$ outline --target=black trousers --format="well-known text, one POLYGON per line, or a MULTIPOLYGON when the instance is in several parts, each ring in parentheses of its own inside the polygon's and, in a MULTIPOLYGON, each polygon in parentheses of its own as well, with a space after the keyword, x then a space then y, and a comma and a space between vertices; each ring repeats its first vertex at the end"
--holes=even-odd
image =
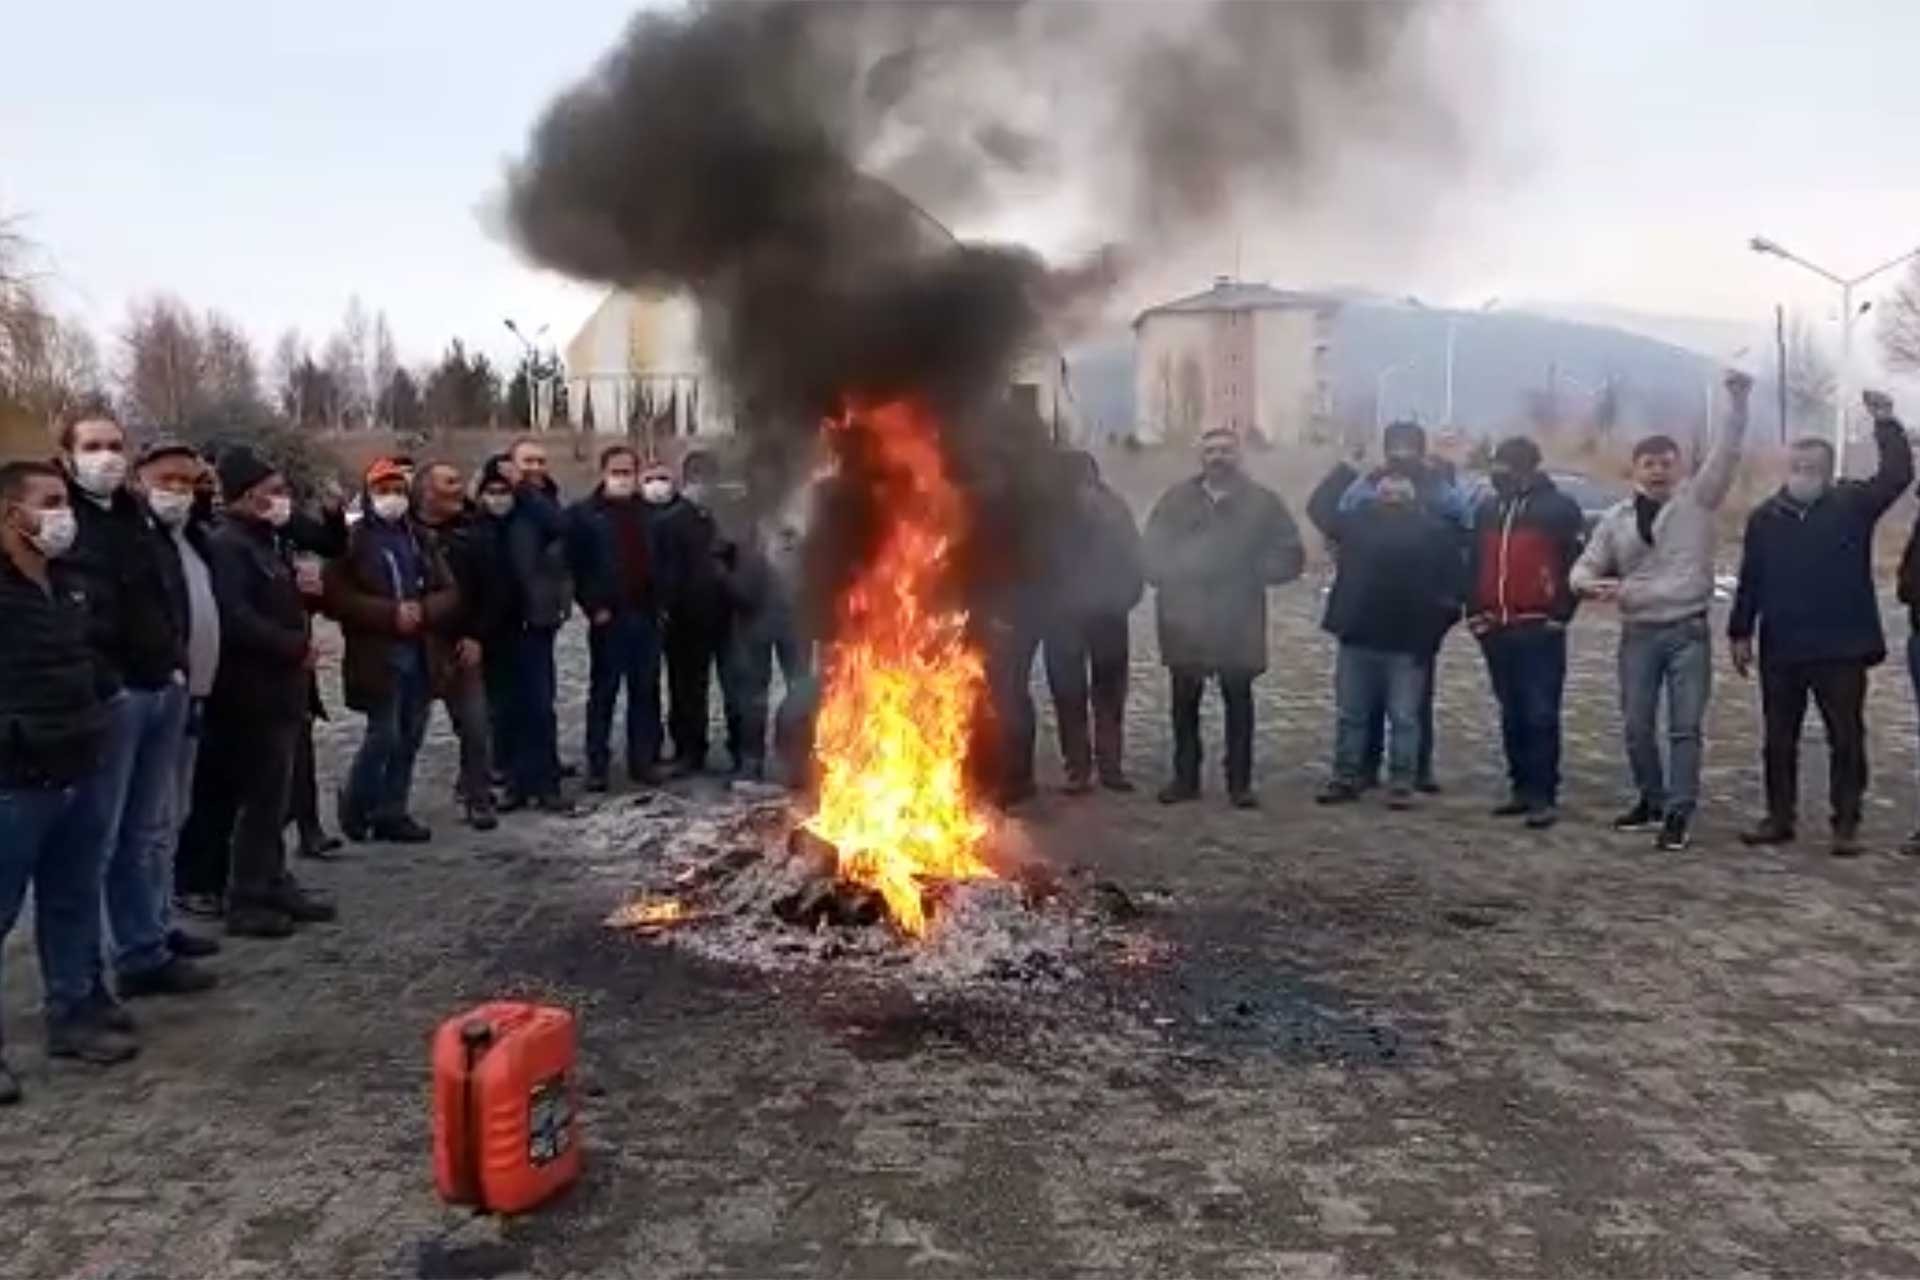
POLYGON ((1179 667, 1170 669, 1175 784, 1193 790, 1199 789, 1203 756, 1200 732, 1200 704, 1209 677, 1218 681, 1225 710, 1225 776, 1230 793, 1251 791, 1253 722, 1252 686, 1256 673, 1179 667))
POLYGON ((1858 828, 1868 776, 1864 716, 1869 667, 1862 661, 1761 664, 1760 675, 1765 734, 1764 769, 1769 817, 1792 825, 1797 819, 1799 742, 1809 697, 1817 704, 1828 736, 1831 820, 1836 829, 1858 828))
POLYGON ((196 769, 191 813, 176 854, 176 889, 183 894, 223 894, 235 903, 270 901, 285 880, 285 829, 300 737, 312 724, 304 712, 275 716, 209 704, 196 769))
MULTIPOLYGON (((711 692, 717 673, 724 693, 728 629, 725 621, 699 618, 672 618, 666 626, 663 644, 668 686, 667 730, 676 761, 689 762, 704 769, 710 747, 709 736, 711 692)), ((739 764, 741 747, 738 707, 728 706, 726 710, 727 748, 739 764)))
POLYGON ((1037 718, 1030 685, 1033 662, 1041 644, 1041 631, 1030 623, 996 623, 988 641, 987 678, 993 713, 993 734, 983 778, 991 786, 1016 791, 1031 787, 1034 781, 1037 718))
POLYGON ((313 733, 314 718, 310 715, 304 718, 296 743, 287 821, 302 835, 317 834, 322 830, 319 804, 313 733))
POLYGON ((1051 627, 1044 640, 1044 662, 1054 705, 1064 766, 1069 778, 1086 780, 1097 766, 1102 777, 1118 777, 1123 771, 1124 710, 1129 682, 1130 641, 1127 615, 1121 614, 1078 619, 1051 627))

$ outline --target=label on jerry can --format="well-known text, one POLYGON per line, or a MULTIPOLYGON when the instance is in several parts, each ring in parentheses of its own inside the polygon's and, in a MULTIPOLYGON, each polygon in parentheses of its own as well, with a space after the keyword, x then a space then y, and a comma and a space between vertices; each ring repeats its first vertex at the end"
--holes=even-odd
POLYGON ((558 1159, 570 1149, 572 1137, 573 1110, 565 1073, 548 1078, 536 1085, 529 1096, 529 1161, 536 1166, 545 1165, 558 1159))

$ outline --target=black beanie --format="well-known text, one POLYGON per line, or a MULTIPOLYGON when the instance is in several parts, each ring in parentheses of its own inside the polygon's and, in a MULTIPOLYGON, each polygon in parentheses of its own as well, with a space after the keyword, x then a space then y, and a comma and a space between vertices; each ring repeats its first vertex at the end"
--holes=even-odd
POLYGON ((510 464, 506 454, 495 454, 486 459, 480 471, 476 485, 476 492, 483 490, 490 485, 499 485, 512 488, 513 486, 504 469, 510 464))
POLYGON ((238 501, 249 491, 278 472, 276 467, 250 449, 239 447, 222 454, 216 466, 225 500, 230 503, 238 501))
POLYGON ((1417 423, 1409 421, 1395 421, 1386 426, 1383 433, 1382 444, 1383 450, 1390 450, 1400 443, 1407 443, 1417 452, 1424 455, 1427 449, 1427 435, 1424 429, 1417 423))

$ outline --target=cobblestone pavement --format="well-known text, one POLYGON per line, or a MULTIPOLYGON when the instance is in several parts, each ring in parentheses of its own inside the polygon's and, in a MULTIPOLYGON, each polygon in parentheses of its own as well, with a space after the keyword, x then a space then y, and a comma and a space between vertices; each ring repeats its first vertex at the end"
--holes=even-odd
MULTIPOLYGON (((1757 798, 1756 697, 1729 674, 1714 702, 1705 823, 1695 850, 1671 857, 1604 829, 1622 794, 1608 619, 1579 625, 1569 695, 1569 820, 1540 837, 1485 816, 1499 783, 1497 739, 1476 654, 1458 638, 1443 657, 1441 800, 1416 814, 1312 805, 1329 743, 1329 645, 1314 627, 1315 589, 1297 585, 1274 613, 1275 670, 1260 683, 1262 813, 1235 813, 1212 791, 1202 806, 1163 811, 1149 797, 1041 800, 1028 819, 1040 851, 1171 898, 1142 924, 1141 960, 1056 993, 1019 990, 916 1003, 893 991, 720 971, 599 927, 619 888, 581 858, 565 821, 522 818, 483 838, 451 825, 449 741, 437 727, 419 791, 442 838, 420 850, 377 849, 309 874, 343 902, 344 921, 283 944, 231 943, 211 997, 140 1007, 145 1051, 136 1064, 103 1075, 41 1057, 28 940, 10 941, 4 1010, 29 1100, 0 1115, 0 1273, 37 1276, 680 1275, 1359 1275, 1920 1274, 1920 1167, 1916 1167, 1919 865, 1890 855, 1908 821, 1915 769, 1910 695, 1895 667, 1875 674, 1874 855, 1836 864, 1816 845, 1755 855, 1730 838, 1757 798), (560 1204, 502 1225, 441 1208, 430 1188, 426 1036, 467 1001, 525 992, 568 1004, 582 1017, 586 1179, 560 1204)), ((1142 621, 1130 758, 1143 784, 1162 776, 1164 693, 1142 621)), ((335 723, 321 752, 336 770, 357 726, 335 723)), ((1815 727, 1807 767, 1811 813, 1825 783, 1815 727)), ((569 711, 581 698, 575 634, 569 711)))

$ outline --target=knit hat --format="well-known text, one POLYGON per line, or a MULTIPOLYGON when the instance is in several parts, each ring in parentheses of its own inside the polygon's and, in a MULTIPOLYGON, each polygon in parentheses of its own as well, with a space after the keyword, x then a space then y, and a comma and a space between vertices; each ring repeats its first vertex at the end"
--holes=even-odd
POLYGON ((216 466, 224 498, 229 502, 237 501, 254 488, 278 473, 279 469, 249 448, 237 447, 222 454, 216 466))
POLYGON ((143 467, 149 463, 167 457, 186 457, 198 461, 201 456, 198 450, 190 444, 175 437, 161 436, 150 441, 140 451, 136 465, 143 467))
POLYGON ((482 491, 489 486, 496 485, 509 488, 514 487, 505 469, 510 461, 505 454, 495 454, 486 459, 480 471, 476 484, 476 492, 482 491))
POLYGON ((1409 446, 1418 453, 1425 454, 1427 447, 1427 433, 1418 423, 1403 420, 1390 423, 1384 428, 1382 444, 1383 449, 1390 450, 1397 445, 1409 446))

